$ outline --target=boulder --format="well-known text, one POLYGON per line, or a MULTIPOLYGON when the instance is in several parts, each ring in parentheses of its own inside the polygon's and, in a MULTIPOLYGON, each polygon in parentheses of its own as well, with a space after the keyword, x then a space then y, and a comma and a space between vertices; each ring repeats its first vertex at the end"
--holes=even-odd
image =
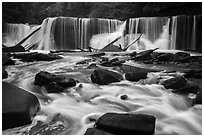
POLYGON ((147 78, 147 72, 138 72, 140 73, 136 72, 128 72, 130 73, 126 73, 125 76, 125 77, 127 80, 136 82, 140 80, 140 79, 144 79, 147 78))
POLYGON ((194 84, 187 83, 187 84, 182 87, 178 89, 175 89, 171 92, 184 94, 191 93, 197 93, 199 90, 199 86, 194 84))
POLYGON ((168 61, 166 62, 170 61, 174 61, 176 59, 176 55, 172 53, 166 53, 159 55, 155 58, 152 60, 157 61, 168 61))
POLYGON ((196 96, 195 101, 194 99, 194 104, 202 104, 202 89, 201 92, 200 90, 196 96))
POLYGON ((25 48, 21 45, 15 45, 17 46, 10 47, 6 47, 2 48, 2 51, 5 52, 25 52, 25 48))
POLYGON ((165 88, 168 89, 178 89, 184 87, 187 83, 187 82, 183 76, 176 76, 176 77, 165 80, 162 84, 162 86, 163 84, 165 88))
POLYGON ((9 77, 8 76, 8 75, 7 71, 6 71, 4 66, 2 66, 2 79, 9 77))
POLYGON ((85 133, 84 135, 114 135, 105 131, 100 130, 95 128, 88 128, 85 133))
POLYGON ((112 44, 111 44, 107 46, 106 46, 99 51, 101 52, 121 52, 122 50, 120 47, 112 44))
POLYGON ((107 113, 105 114, 99 118, 95 125, 96 128, 104 131, 109 132, 113 134, 120 135, 150 135, 154 134, 155 128, 155 122, 156 118, 154 116, 143 114, 125 114, 111 113, 107 113))
POLYGON ((195 62, 202 63, 202 56, 186 56, 188 57, 184 57, 178 60, 179 62, 184 63, 195 62))
POLYGON ((2 53, 2 65, 15 65, 15 62, 11 59, 10 58, 8 55, 3 52, 2 53))
POLYGON ((51 83, 50 87, 51 85, 51 87, 54 86, 55 88, 55 85, 57 89, 59 85, 60 86, 64 88, 72 87, 76 85, 76 81, 75 80, 71 78, 68 81, 64 76, 58 75, 57 75, 44 71, 42 71, 36 74, 34 84, 37 85, 41 86, 45 85, 49 86, 49 83, 51 83), (53 83, 50 82, 54 82, 58 84, 57 85, 53 83))
POLYGON ((7 129, 21 126, 26 125, 31 123, 33 118, 37 113, 40 109, 40 105, 38 100, 36 96, 28 92, 9 83, 3 82, 2 83, 2 128, 3 130, 7 129))
POLYGON ((91 76, 91 78, 92 82, 100 85, 105 85, 115 82, 120 82, 123 78, 121 77, 123 76, 115 72, 104 69, 97 68, 97 70, 96 68, 91 76))
POLYGON ((59 85, 55 82, 51 82, 47 84, 46 83, 45 87, 48 93, 60 93, 64 91, 64 88, 59 85))
POLYGON ((191 69, 187 71, 185 71, 185 73, 184 77, 187 78, 202 78, 202 70, 197 70, 191 69))
POLYGON ((45 54, 36 52, 32 52, 30 53, 17 53, 13 54, 13 57, 16 58, 20 59, 24 61, 50 61, 58 59, 62 59, 62 57, 56 54, 51 53, 45 54))
POLYGON ((37 73, 35 77, 35 81, 34 84, 37 85, 42 86, 50 83, 51 82, 56 82, 57 83, 63 80, 65 80, 65 77, 63 76, 52 74, 48 72, 44 71, 40 71, 42 72, 37 73))
POLYGON ((179 58, 182 58, 192 56, 188 53, 184 52, 178 52, 174 54, 179 56, 179 58))

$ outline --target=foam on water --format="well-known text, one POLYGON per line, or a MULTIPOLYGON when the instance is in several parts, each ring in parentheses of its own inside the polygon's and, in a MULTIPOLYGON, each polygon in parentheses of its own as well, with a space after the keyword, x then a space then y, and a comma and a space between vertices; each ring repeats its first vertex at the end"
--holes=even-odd
MULTIPOLYGON (((22 127, 20 127, 3 131, 3 134, 30 134, 32 127, 35 127, 37 122, 41 121, 44 123, 52 123, 49 128, 43 129, 42 133, 52 127, 52 131, 48 134, 68 134, 72 135, 77 134, 84 134, 88 127, 92 127, 97 119, 106 112, 131 113, 143 113, 152 115, 156 117, 156 123, 155 134, 202 134, 202 105, 196 105, 192 107, 190 101, 184 97, 180 95, 172 93, 171 90, 167 90, 163 86, 158 84, 161 79, 169 78, 173 75, 183 75, 179 73, 149 73, 147 79, 136 82, 130 82, 125 80, 107 85, 103 86, 99 86, 87 81, 85 83, 82 78, 80 82, 75 87, 67 89, 62 93, 48 93, 43 86, 42 88, 33 85, 35 74, 42 70, 54 73, 55 72, 69 75, 75 77, 76 72, 73 71, 76 62, 85 59, 84 57, 72 56, 66 56, 61 60, 57 60, 49 62, 25 63, 13 66, 9 66, 7 69, 10 77, 4 81, 10 82, 36 95, 40 102, 41 110, 34 119, 32 124, 22 127), (124 95, 128 96, 125 101, 120 98, 124 95), (54 126, 56 126, 56 130, 54 130, 54 126)), ((80 74, 80 77, 86 77, 86 75, 79 71, 76 75, 80 74)), ((36 128, 31 134, 40 134, 36 128)))

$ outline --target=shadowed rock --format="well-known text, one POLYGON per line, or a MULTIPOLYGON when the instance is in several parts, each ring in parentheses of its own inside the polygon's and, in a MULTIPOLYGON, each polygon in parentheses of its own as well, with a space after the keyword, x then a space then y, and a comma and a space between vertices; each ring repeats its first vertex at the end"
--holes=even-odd
POLYGON ((191 70, 186 71, 184 77, 189 78, 202 78, 202 70, 195 70, 191 69, 191 70))
POLYGON ((168 89, 178 89, 184 87, 187 83, 187 82, 183 76, 179 76, 172 78, 166 80, 161 84, 164 85, 165 88, 168 89))
POLYGON ((156 118, 154 116, 143 114, 125 114, 111 113, 107 113, 105 114, 99 118, 95 125, 97 129, 98 129, 118 135, 150 135, 154 134, 155 128, 155 122, 156 118))
POLYGON ((121 75, 115 72, 104 69, 102 69, 98 68, 97 70, 96 68, 91 76, 91 78, 92 82, 100 85, 105 85, 115 82, 119 82, 123 79, 121 75))
POLYGON ((9 83, 3 82, 2 83, 2 126, 3 130, 7 129, 21 126, 25 125, 30 124, 32 119, 36 114, 39 111, 40 107, 39 102, 36 96, 28 92, 9 83))
POLYGON ((95 128, 88 128, 85 133, 84 135, 114 135, 105 131, 100 130, 95 128))
POLYGON ((195 101, 194 99, 194 104, 202 104, 202 90, 200 91, 199 92, 196 96, 195 101))
POLYGON ((138 72, 140 73, 134 72, 136 73, 128 72, 130 73, 126 73, 125 76, 125 77, 127 80, 136 82, 140 80, 141 79, 143 79, 147 78, 147 72, 138 72))
POLYGON ((46 54, 35 52, 31 53, 21 53, 13 54, 13 57, 16 58, 20 59, 24 61, 50 61, 58 59, 62 59, 62 57, 58 55, 51 53, 46 54))
POLYGON ((190 84, 188 83, 182 87, 178 89, 173 90, 172 92, 177 93, 185 94, 190 93, 197 93, 199 89, 200 88, 196 85, 194 84, 190 84))
POLYGON ((15 62, 11 59, 10 58, 8 55, 3 52, 2 53, 2 65, 15 65, 15 62))
POLYGON ((52 93, 59 93, 64 91, 64 88, 60 86, 55 82, 50 82, 49 84, 45 85, 45 87, 47 91, 47 92, 52 93))
POLYGON ((2 79, 9 77, 8 76, 8 75, 7 71, 6 71, 4 66, 2 66, 2 79))

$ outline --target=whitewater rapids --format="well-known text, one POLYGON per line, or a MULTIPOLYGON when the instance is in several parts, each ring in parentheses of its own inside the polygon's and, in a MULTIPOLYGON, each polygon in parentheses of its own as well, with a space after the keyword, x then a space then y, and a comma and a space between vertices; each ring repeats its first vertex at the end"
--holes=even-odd
MULTIPOLYGON (((202 135, 202 105, 198 105, 192 106, 190 100, 183 96, 173 93, 169 90, 165 89, 162 85, 155 84, 159 78, 166 78, 171 76, 167 74, 165 75, 161 73, 148 73, 148 80, 136 82, 131 82, 124 80, 123 81, 103 86, 100 86, 93 84, 88 76, 91 74, 92 70, 84 69, 87 66, 81 65, 76 66, 76 62, 83 60, 86 57, 80 57, 73 54, 69 56, 64 55, 64 59, 47 62, 39 61, 41 62, 20 62, 13 66, 8 66, 6 69, 9 76, 4 81, 10 82, 36 95, 40 102, 41 110, 33 120, 32 124, 25 126, 3 131, 3 134, 29 134, 32 127, 35 126, 38 121, 45 123, 56 121, 52 126, 52 130, 50 130, 49 134, 60 134, 83 135, 88 127, 93 127, 96 120, 106 112, 131 113, 143 113, 152 115, 156 117, 156 121, 155 134, 158 135, 170 134, 177 135, 202 135), (34 85, 34 78, 37 73, 42 70, 57 74, 61 74, 67 77, 71 77, 79 81, 75 87, 67 89, 62 93, 48 93, 43 87, 41 88, 34 85), (127 95, 127 99, 122 101, 121 97, 123 95, 127 95), (58 127, 58 130, 54 130, 54 126, 58 127), (59 124, 63 128, 59 129, 59 124)), ((49 129, 41 129, 41 132, 33 131, 32 134, 39 134, 44 132, 49 129)))

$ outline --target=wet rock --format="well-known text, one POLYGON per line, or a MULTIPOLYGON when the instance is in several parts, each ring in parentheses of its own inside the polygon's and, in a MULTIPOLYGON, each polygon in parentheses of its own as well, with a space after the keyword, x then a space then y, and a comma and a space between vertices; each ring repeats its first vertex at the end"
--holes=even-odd
POLYGON ((2 79, 4 79, 8 77, 8 75, 7 71, 6 71, 4 66, 2 66, 2 79))
POLYGON ((177 93, 185 94, 190 93, 197 93, 199 90, 199 86, 194 84, 187 83, 187 84, 182 87, 178 89, 173 90, 172 92, 177 93))
POLYGON ((112 44, 108 46, 107 46, 100 50, 102 52, 121 52, 122 50, 120 47, 112 44))
POLYGON ((137 52, 135 51, 131 53, 128 55, 131 57, 136 57, 137 56, 137 52))
POLYGON ((126 95, 121 95, 120 98, 121 100, 125 100, 129 97, 126 95))
MULTIPOLYGON (((72 87, 76 85, 76 81, 74 79, 70 78, 69 80, 64 77, 65 76, 57 75, 44 71, 42 71, 36 74, 34 84, 37 85, 41 86, 46 85, 47 85, 52 82, 54 82, 57 83, 56 88, 58 88, 58 85, 64 88, 72 87)), ((53 83, 50 85, 53 86, 54 86, 53 83)))
POLYGON ((95 69, 99 67, 94 63, 90 64, 87 68, 88 69, 95 69))
POLYGON ((131 64, 132 65, 126 64, 122 64, 122 66, 120 67, 124 74, 125 73, 130 73, 128 72, 137 73, 143 73, 154 72, 158 72, 163 70, 157 69, 147 68, 146 66, 146 68, 138 66, 135 65, 135 66, 131 64))
POLYGON ((75 79, 70 78, 69 80, 65 79, 58 82, 59 85, 65 88, 72 87, 76 86, 77 81, 76 83, 75 79))
POLYGON ((50 61, 58 59, 62 59, 62 57, 56 54, 50 53, 46 54, 35 52, 31 52, 33 53, 17 53, 13 54, 13 57, 16 58, 20 59, 24 61, 50 61))
POLYGON ((6 47, 2 48, 2 51, 5 52, 25 52, 25 48, 21 45, 17 45, 17 46, 10 47, 6 47))
POLYGON ((174 54, 179 56, 179 58, 190 57, 190 54, 185 52, 178 52, 174 54))
POLYGON ((202 90, 199 92, 198 93, 196 96, 195 101, 194 99, 194 104, 202 104, 202 90))
POLYGON ((50 83, 45 85, 45 87, 48 93, 60 93, 64 91, 64 88, 59 85, 55 82, 50 82, 50 83))
POLYGON ((15 63, 6 53, 2 52, 2 65, 15 65, 15 63))
POLYGON ((147 72, 138 72, 140 73, 134 72, 128 72, 130 73, 126 73, 125 76, 125 77, 127 80, 136 82, 140 80, 140 79, 144 79, 147 78, 147 72))
POLYGON ((65 80, 65 77, 64 76, 56 75, 50 73, 45 71, 40 71, 42 72, 37 73, 35 77, 35 81, 34 84, 37 85, 42 86, 50 83, 51 82, 56 82, 57 83, 63 80, 65 80))
POLYGON ((96 68, 91 76, 91 78, 92 82, 100 85, 105 85, 115 82, 119 82, 123 79, 121 75, 115 72, 104 69, 102 69, 98 68, 97 70, 96 68))
POLYGON ((137 56, 132 58, 134 60, 151 60, 152 58, 151 54, 156 50, 159 48, 154 48, 156 49, 151 49, 139 52, 138 54, 137 52, 137 56))
POLYGON ((25 125, 30 124, 32 119, 36 114, 39 111, 40 107, 39 102, 36 96, 28 92, 9 83, 3 82, 2 83, 2 126, 3 130, 7 129, 21 126, 25 125))
POLYGON ((166 53, 162 54, 153 59, 155 61, 166 61, 164 62, 169 61, 174 61, 177 57, 176 58, 175 54, 171 53, 166 53))
POLYGON ((100 52, 98 53, 94 53, 87 55, 93 57, 97 57, 104 56, 106 54, 104 52, 100 52))
POLYGON ((155 122, 156 118, 154 116, 143 114, 125 114, 111 113, 107 113, 105 114, 99 118, 95 125, 97 129, 103 130, 110 133, 118 135, 150 135, 154 134, 155 128, 155 122))
POLYGON ((105 131, 94 128, 88 128, 85 133, 84 135, 114 135, 110 133, 105 131))
POLYGON ((178 60, 179 62, 184 63, 195 62, 202 63, 202 56, 189 56, 182 58, 178 60))
POLYGON ((178 89, 184 87, 187 83, 187 82, 183 76, 179 76, 172 78, 166 80, 161 84, 164 85, 165 88, 168 89, 178 89))
POLYGON ((197 70, 191 69, 187 71, 186 70, 184 77, 189 78, 202 78, 202 70, 197 70))

